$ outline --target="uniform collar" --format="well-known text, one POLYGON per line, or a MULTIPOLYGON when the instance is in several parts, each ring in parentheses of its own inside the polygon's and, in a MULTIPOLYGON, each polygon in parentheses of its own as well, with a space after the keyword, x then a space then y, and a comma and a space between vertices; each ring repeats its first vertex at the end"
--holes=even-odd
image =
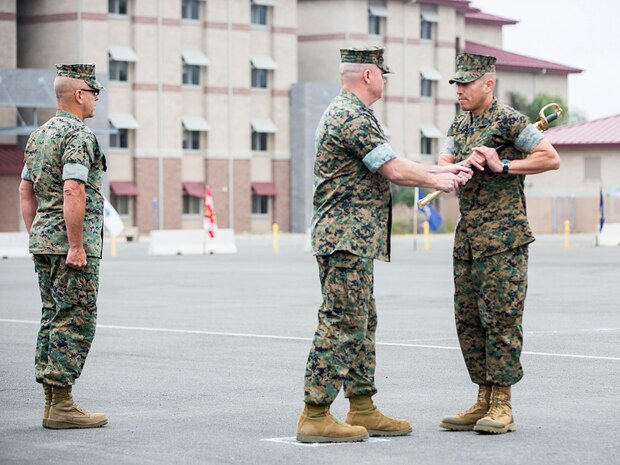
POLYGON ((491 116, 497 108, 498 104, 496 97, 493 97, 491 104, 489 105, 481 115, 475 116, 470 113, 470 122, 473 127, 484 127, 491 123, 491 116))
POLYGON ((67 118, 74 119, 78 121, 82 122, 76 115, 67 111, 63 110, 57 110, 56 115, 58 117, 62 117, 67 118))
POLYGON ((365 107, 367 107, 366 106, 357 95, 349 90, 342 88, 340 92, 340 96, 352 101, 354 103, 360 106, 365 107))

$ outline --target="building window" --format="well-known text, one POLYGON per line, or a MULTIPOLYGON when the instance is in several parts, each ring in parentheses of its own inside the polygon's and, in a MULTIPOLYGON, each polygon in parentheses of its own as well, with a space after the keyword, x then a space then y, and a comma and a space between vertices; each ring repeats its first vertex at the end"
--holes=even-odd
POLYGON ((421 154, 424 155, 432 155, 433 139, 428 137, 425 137, 422 133, 421 135, 421 154))
POLYGON ((131 212, 131 205, 132 197, 125 195, 117 195, 111 192, 110 198, 110 202, 119 215, 124 216, 129 216, 131 212))
POLYGON ((421 25, 420 32, 421 30, 420 38, 423 39, 431 40, 432 38, 432 32, 433 26, 432 28, 433 23, 429 21, 427 21, 422 18, 421 21, 421 25))
POLYGON ((182 0, 182 18, 184 19, 199 20, 199 0, 182 0))
POLYGON ((584 157, 584 180, 601 180, 601 157, 584 157))
POLYGON ((117 128, 117 134, 110 134, 110 138, 109 142, 110 148, 129 148, 129 130, 125 128, 117 128))
POLYGON ((252 196, 252 214, 267 215, 269 212, 269 196, 263 195, 257 195, 253 193, 252 196))
POLYGON ((268 69, 262 69, 252 68, 251 77, 251 88, 268 88, 268 69))
POLYGON ((196 131, 184 130, 183 133, 183 149, 188 150, 196 150, 200 149, 200 131, 196 131))
POLYGON ((127 15, 127 8, 128 0, 108 0, 108 9, 109 13, 114 14, 123 15, 127 15))
POLYGON ((184 192, 183 197, 183 215, 198 215, 202 216, 204 213, 204 202, 203 198, 199 197, 192 196, 184 192))
POLYGON ((268 11, 266 5, 259 5, 252 3, 251 8, 251 25, 267 25, 267 17, 268 11))
POLYGON ((421 97, 432 97, 432 85, 433 81, 422 77, 420 87, 421 85, 421 97))
POLYGON ((119 81, 124 82, 128 81, 128 73, 129 63, 125 61, 117 61, 110 58, 109 65, 109 77, 110 81, 119 81))
POLYGON ((381 35, 381 22, 382 18, 379 16, 375 16, 370 13, 369 12, 368 21, 368 33, 371 35, 381 35))
POLYGON ((252 151, 267 151, 268 147, 268 133, 256 132, 252 131, 252 151))
POLYGON ((184 63, 183 65, 182 80, 182 84, 193 85, 200 85, 200 66, 196 65, 192 65, 184 63))

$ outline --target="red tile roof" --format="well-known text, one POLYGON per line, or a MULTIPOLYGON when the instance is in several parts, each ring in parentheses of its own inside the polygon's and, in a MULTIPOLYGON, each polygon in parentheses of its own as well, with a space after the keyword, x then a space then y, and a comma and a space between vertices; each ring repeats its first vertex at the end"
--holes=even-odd
POLYGON ((620 114, 590 121, 584 121, 558 126, 550 129, 544 133, 549 141, 556 146, 571 147, 620 147, 620 114))
POLYGON ((518 23, 519 21, 486 13, 473 8, 464 14, 466 23, 475 24, 505 25, 513 25, 518 23))
POLYGON ((20 175, 23 168, 24 162, 24 154, 16 145, 6 144, 0 144, 0 175, 20 175))
POLYGON ((465 42, 465 51, 472 53, 484 55, 491 55, 497 57, 496 68, 500 70, 526 72, 530 73, 535 72, 542 73, 559 74, 580 73, 584 70, 555 63, 510 52, 490 46, 468 41, 465 42))

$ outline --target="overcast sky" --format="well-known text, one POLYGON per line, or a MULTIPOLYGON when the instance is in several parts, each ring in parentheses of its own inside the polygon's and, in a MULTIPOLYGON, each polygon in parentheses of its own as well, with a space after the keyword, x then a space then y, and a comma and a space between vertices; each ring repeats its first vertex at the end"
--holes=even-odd
POLYGON ((472 0, 470 5, 485 12, 520 21, 515 25, 503 26, 504 50, 582 69, 582 73, 569 75, 569 86, 568 105, 570 109, 579 110, 589 120, 620 114, 620 0, 472 0))

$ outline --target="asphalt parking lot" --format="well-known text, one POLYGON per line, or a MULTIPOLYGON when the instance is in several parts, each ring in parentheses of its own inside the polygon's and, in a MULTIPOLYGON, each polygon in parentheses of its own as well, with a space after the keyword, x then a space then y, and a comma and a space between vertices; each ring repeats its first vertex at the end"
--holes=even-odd
MULTIPOLYGON (((524 379, 512 389, 517 432, 499 436, 440 430, 439 419, 469 406, 475 398, 475 386, 469 381, 457 342, 452 313, 451 236, 434 236, 427 251, 420 238, 414 251, 412 237, 395 238, 392 263, 375 263, 375 292, 379 317, 377 383, 379 391, 374 400, 385 413, 409 419, 415 428, 411 436, 343 445, 304 446, 292 440, 302 404, 304 367, 320 301, 316 264, 301 236, 282 236, 279 254, 273 254, 269 237, 238 237, 238 253, 231 255, 148 257, 146 243, 118 243, 118 255, 112 258, 108 246, 101 266, 98 329, 85 369, 74 389, 76 401, 91 411, 104 411, 110 423, 102 429, 54 431, 41 428, 42 391, 34 379, 33 360, 40 305, 34 270, 29 258, 0 259, 0 464, 295 464, 569 464, 620 463, 620 437, 615 422, 620 416, 620 248, 594 248, 592 237, 576 236, 566 250, 561 236, 542 236, 530 249, 529 291, 524 322, 524 379)), ((346 415, 347 402, 340 396, 331 410, 341 419, 346 415)))

